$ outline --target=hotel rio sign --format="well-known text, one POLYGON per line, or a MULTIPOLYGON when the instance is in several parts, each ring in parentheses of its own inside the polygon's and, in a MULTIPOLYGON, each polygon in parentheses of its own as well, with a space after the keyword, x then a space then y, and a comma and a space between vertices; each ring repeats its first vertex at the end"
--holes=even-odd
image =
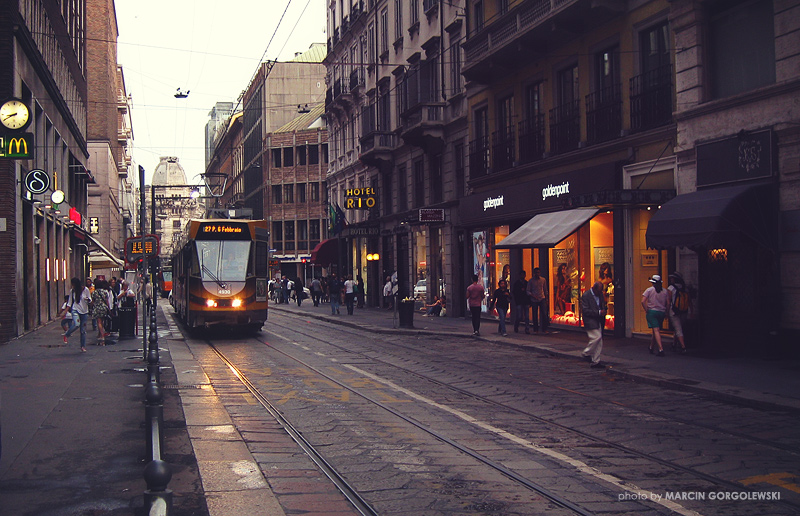
POLYGON ((345 190, 345 209, 370 209, 376 206, 377 196, 375 187, 366 187, 364 188, 349 188, 345 190))

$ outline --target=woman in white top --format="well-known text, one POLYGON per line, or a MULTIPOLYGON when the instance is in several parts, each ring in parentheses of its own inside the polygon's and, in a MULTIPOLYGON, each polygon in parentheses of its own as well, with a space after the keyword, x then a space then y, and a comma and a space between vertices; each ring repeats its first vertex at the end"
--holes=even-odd
POLYGON ((654 275, 649 280, 653 285, 644 291, 642 297, 642 306, 646 313, 647 326, 652 329, 652 335, 649 349, 651 354, 654 353, 654 344, 657 345, 658 351, 656 355, 663 358, 664 354, 660 332, 666 313, 670 306, 671 300, 669 291, 663 288, 662 283, 662 278, 658 275, 654 275))
POLYGON ((345 292, 345 301, 347 309, 347 313, 350 315, 354 315, 354 311, 355 291, 356 282, 353 280, 352 276, 348 276, 346 281, 344 282, 345 292))
POLYGON ((76 329, 80 328, 80 346, 82 352, 86 352, 86 324, 89 318, 89 304, 91 300, 91 295, 89 289, 83 285, 80 279, 73 277, 71 281, 72 288, 69 302, 72 310, 73 318, 73 325, 68 331, 64 333, 64 337, 69 337, 76 329))

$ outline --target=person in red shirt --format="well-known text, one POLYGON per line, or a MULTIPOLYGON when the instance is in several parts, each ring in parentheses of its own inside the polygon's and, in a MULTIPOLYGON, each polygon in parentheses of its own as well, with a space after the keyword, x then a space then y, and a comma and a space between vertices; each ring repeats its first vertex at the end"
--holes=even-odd
POLYGON ((480 284, 478 275, 473 274, 472 278, 473 282, 467 289, 467 299, 469 308, 471 313, 473 330, 473 335, 479 336, 481 307, 485 296, 485 292, 484 287, 480 284))

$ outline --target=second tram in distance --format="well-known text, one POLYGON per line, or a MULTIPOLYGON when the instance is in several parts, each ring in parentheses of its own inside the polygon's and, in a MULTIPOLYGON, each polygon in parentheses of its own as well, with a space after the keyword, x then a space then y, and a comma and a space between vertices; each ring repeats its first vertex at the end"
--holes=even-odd
POLYGON ((187 223, 177 250, 171 260, 173 272, 172 302, 179 319, 191 329, 221 324, 258 331, 267 319, 268 243, 267 221, 263 220, 219 219, 192 219, 187 223))

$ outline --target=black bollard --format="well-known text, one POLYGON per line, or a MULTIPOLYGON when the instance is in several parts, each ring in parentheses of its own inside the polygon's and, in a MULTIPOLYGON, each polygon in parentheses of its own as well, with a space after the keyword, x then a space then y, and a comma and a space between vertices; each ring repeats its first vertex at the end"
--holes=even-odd
POLYGON ((146 443, 147 446, 146 455, 150 460, 160 459, 163 446, 163 396, 160 388, 158 384, 154 382, 149 382, 145 392, 145 421, 146 443), (157 450, 154 454, 154 449, 157 450))
POLYGON ((153 304, 152 308, 150 330, 147 356, 148 368, 148 376, 150 382, 160 382, 160 363, 158 337, 156 318, 156 311, 155 304, 153 304))
POLYGON ((145 468, 143 476, 147 485, 147 489, 144 493, 145 510, 149 513, 154 503, 158 503, 159 499, 163 501, 165 505, 163 514, 167 516, 172 513, 172 491, 166 487, 171 479, 172 474, 170 466, 166 462, 159 460, 152 460, 145 468))

